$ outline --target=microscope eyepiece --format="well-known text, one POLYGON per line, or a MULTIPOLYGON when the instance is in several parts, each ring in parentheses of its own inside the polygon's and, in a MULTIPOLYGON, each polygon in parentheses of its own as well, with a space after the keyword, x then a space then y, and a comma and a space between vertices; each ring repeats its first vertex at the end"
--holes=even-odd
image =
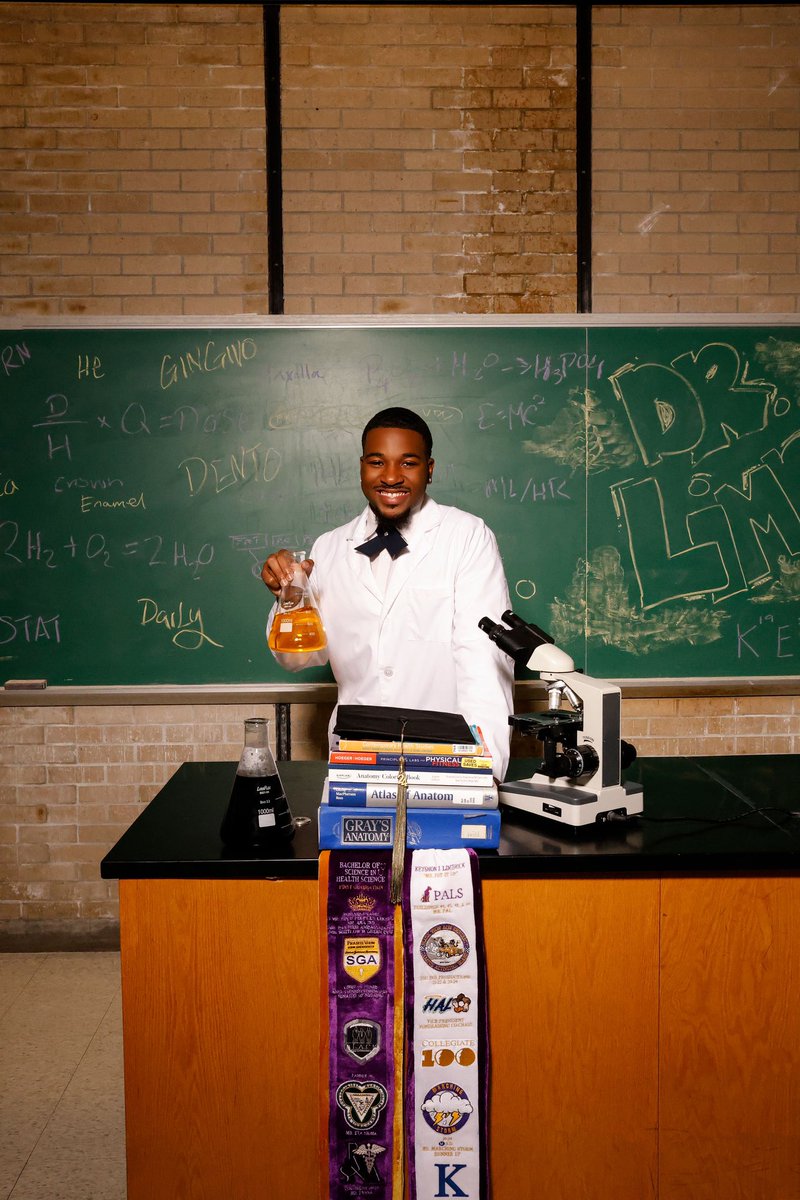
POLYGON ((546 643, 552 643, 553 639, 537 627, 526 622, 511 610, 507 610, 502 615, 503 624, 494 622, 488 617, 481 618, 477 624, 481 630, 519 665, 525 666, 534 650, 539 646, 546 643))

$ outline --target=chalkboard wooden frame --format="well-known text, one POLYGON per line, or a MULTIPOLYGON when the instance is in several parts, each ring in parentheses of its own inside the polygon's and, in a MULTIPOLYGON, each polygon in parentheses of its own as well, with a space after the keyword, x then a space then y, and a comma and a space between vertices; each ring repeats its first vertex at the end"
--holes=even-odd
MULTIPOLYGON (((3 358, 0 363, 0 397, 9 393, 27 371, 25 412, 31 426, 36 426, 37 432, 25 431, 29 446, 37 444, 31 438, 50 438, 50 456, 54 462, 60 451, 57 439, 71 430, 55 433, 60 403, 66 401, 77 422, 86 424, 86 404, 88 404, 91 415, 107 419, 104 408, 109 405, 108 365, 90 346, 92 334, 131 335, 136 340, 137 331, 173 336, 178 345, 182 331, 200 331, 236 342, 255 331, 282 331, 285 334, 300 330, 301 334, 318 335, 320 331, 329 331, 335 337, 375 335, 385 342, 387 335, 384 331, 404 331, 405 335, 418 335, 420 344, 425 340, 421 335, 439 337, 439 347, 450 346, 443 338, 465 336, 465 341, 458 343, 459 364, 479 344, 479 337, 492 336, 494 330, 509 339, 515 331, 524 338, 526 359, 517 351, 518 342, 506 341, 502 354, 495 355, 498 361, 491 361, 494 351, 467 365, 457 384, 463 389, 464 405, 470 423, 470 436, 479 428, 482 444, 471 443, 478 457, 494 443, 494 454, 505 454, 497 448, 504 437, 510 454, 525 440, 527 460, 517 454, 515 468, 528 463, 554 462, 552 441, 549 444, 543 435, 550 428, 564 432, 564 425, 558 426, 570 406, 564 402, 565 385, 572 386, 572 407, 575 407, 575 391, 583 391, 584 403, 588 404, 587 396, 601 385, 607 390, 599 401, 601 414, 609 426, 615 423, 610 441, 620 443, 613 448, 621 452, 617 462, 615 488, 606 488, 607 480, 604 480, 599 491, 588 469, 582 501, 589 510, 604 488, 614 494, 614 518, 619 527, 631 521, 631 511, 637 509, 637 521, 656 511, 658 481, 652 471, 648 480, 632 478, 631 447, 642 455, 650 455, 650 467, 668 463, 668 454, 659 455, 652 439, 659 433, 666 437, 675 414, 669 414, 669 403, 659 409, 662 426, 655 434, 651 423, 643 419, 637 424, 636 406, 647 408, 648 399, 639 394, 642 388, 628 388, 631 383, 647 377, 642 367, 657 367, 672 379, 680 377, 681 384, 696 390, 698 379, 691 376, 691 367, 697 367, 698 350, 721 343, 720 331, 727 331, 736 351, 745 345, 745 353, 750 353, 751 343, 746 338, 753 334, 776 342, 776 332, 780 332, 785 342, 800 342, 800 319, 793 314, 771 314, 767 317, 741 315, 718 317, 716 314, 645 314, 631 318, 602 314, 602 316, 567 314, 553 317, 503 316, 309 318, 310 317, 218 318, 218 319, 172 318, 163 322, 147 318, 103 319, 92 320, 91 324, 84 317, 4 320, 2 340, 7 344, 2 354, 6 355, 11 345, 11 359, 3 358), (50 336, 71 334, 85 337, 85 348, 64 388, 50 390, 45 397, 42 390, 27 389, 31 378, 30 361, 13 361, 14 347, 30 332, 31 339, 44 333, 50 336), (585 365, 570 365, 570 370, 577 372, 569 379, 564 355, 575 355, 575 337, 584 333, 590 347, 590 337, 606 330, 620 348, 621 359, 600 378, 595 378, 599 369, 591 363, 590 351, 585 352, 585 365), (537 388, 524 393, 502 391, 510 374, 515 376, 515 386, 525 376, 537 376, 537 388), (477 375, 485 379, 495 371, 494 381, 486 394, 474 391, 477 375), (96 395, 106 389, 102 406, 91 413, 91 404, 96 402, 85 400, 93 387, 96 395), (676 341, 681 331, 694 331, 695 336, 691 344, 676 341), (547 366, 545 348, 553 338, 558 342, 547 366), (641 354, 643 347, 657 346, 658 354, 641 354), (549 420, 541 420, 536 410, 538 405, 549 420), (559 337, 572 338, 572 341, 558 343, 559 337), (61 396, 62 401, 53 402, 53 396, 61 396), (30 421, 30 415, 39 416, 37 421, 30 421), (630 426, 624 429, 626 417, 630 426), (564 351, 565 344, 573 347, 564 351)), ((79 682, 79 680, 59 680, 42 692, 0 692, 0 704, 98 703, 98 697, 104 697, 101 703, 170 703, 196 696, 199 702, 239 702, 242 697, 260 697, 259 703, 322 703, 335 696, 335 687, 326 676, 316 678, 310 684, 297 682, 265 664, 263 683, 245 682, 234 672, 234 682, 227 683, 221 675, 207 682, 200 675, 199 678, 166 678, 166 682, 157 682, 157 678, 115 685, 113 682, 79 682)), ((648 673, 648 656, 640 655, 640 673, 631 673, 631 664, 639 667, 636 650, 622 654, 611 645, 590 654, 581 663, 580 646, 575 640, 575 610, 564 625, 566 636, 558 639, 571 649, 581 667, 603 677, 618 679, 628 695, 792 695, 798 687, 798 673, 765 672, 769 664, 759 657, 757 662, 747 657, 756 653, 747 643, 747 627, 740 639, 741 674, 728 669, 718 674, 702 669, 698 674, 660 671, 648 673)), ((449 418, 444 410, 453 408, 452 395, 446 396, 447 404, 426 396, 425 404, 415 403, 414 385, 419 384, 420 373, 405 364, 392 379, 390 365, 374 366, 374 384, 380 370, 386 375, 360 403, 363 414, 382 407, 381 398, 391 396, 387 402, 409 403, 409 407, 422 408, 434 430, 434 455, 437 456, 439 476, 451 450, 455 450, 454 462, 466 439, 446 422, 449 418)), ((783 436, 779 422, 783 421, 786 429, 787 405, 793 419, 796 397, 786 379, 755 372, 748 361, 748 373, 732 383, 735 400, 763 402, 765 416, 763 428, 748 428, 746 434, 753 437, 753 446, 758 442, 759 457, 748 465, 750 471, 756 461, 760 464, 771 455, 771 463, 777 462, 776 454, 783 451, 792 438, 783 436), (776 444, 769 443, 772 430, 778 430, 776 444)), ((518 522, 519 509, 513 508, 523 487, 510 473, 497 469, 497 462, 493 463, 491 479, 481 480, 482 492, 462 495, 446 478, 444 488, 431 494, 444 503, 460 504, 480 513, 496 531, 503 551, 505 529, 518 522)), ((8 515, 15 499, 21 512, 23 507, 16 496, 0 498, 0 533, 6 529, 6 539, 0 550, 6 550, 6 564, 32 573, 41 566, 42 552, 52 549, 45 540, 34 539, 37 532, 33 521, 8 515), (15 521, 20 532, 11 546, 8 545, 8 530, 15 521), (40 562, 33 564, 31 557, 40 554, 40 562), (24 563, 14 563, 14 558, 27 558, 24 563)), ((555 520, 564 522, 565 503, 559 511, 559 503, 569 496, 569 488, 553 476, 549 476, 549 495, 545 475, 521 478, 530 487, 530 511, 536 511, 536 521, 549 501, 548 519, 552 511, 559 516, 555 520), (540 509, 533 508, 538 499, 540 509)), ((642 547, 632 546, 627 538, 631 559, 638 572, 636 578, 643 613, 669 609, 670 598, 656 592, 647 594, 652 585, 646 576, 651 564, 639 562, 646 558, 646 538, 642 547)), ((512 593, 516 611, 552 629, 551 619, 559 606, 563 607, 569 581, 561 575, 560 593, 550 595, 544 612, 523 592, 512 593)), ((778 651, 787 652, 797 619, 789 613, 794 605, 776 587, 771 601, 771 625, 785 631, 777 638, 778 651), (782 613, 787 612, 787 622, 781 627, 782 613)), ((209 382, 210 372, 197 365, 197 355, 182 355, 177 348, 169 361, 169 370, 175 372, 175 385, 209 382)), ((715 444, 707 439, 695 464, 698 480, 691 480, 704 487, 705 467, 728 448, 719 435, 715 444)), ((590 561, 589 537, 581 539, 581 511, 577 508, 570 535, 572 539, 569 553, 583 551, 590 571, 601 569, 590 561)), ((703 625, 704 620, 719 617, 721 605, 709 605, 707 611, 694 613, 699 623, 688 631, 688 643, 693 646, 692 637, 711 636, 703 625)), ((43 658, 34 661, 35 670, 25 671, 25 660, 18 664, 8 661, 7 655, 5 677, 35 676, 50 677, 47 670, 41 670, 43 658)), ((347 454, 355 456, 354 447, 362 424, 359 412, 352 413, 347 454)), ((238 371, 242 378, 241 364, 232 357, 221 369, 215 367, 218 377, 228 382, 238 371)), ((537 696, 537 683, 523 672, 524 679, 518 680, 518 695, 537 696)), ((10 457, 0 451, 0 487, 15 476, 10 472, 10 457)), ((145 622, 150 608, 139 607, 139 624, 151 624, 149 633, 155 630, 156 619, 145 622)), ((609 588, 619 577, 619 563, 612 564, 616 572, 603 577, 603 587, 609 588)), ((536 564, 539 593, 546 592, 542 582, 546 559, 536 564)), ((60 497, 48 497, 48 509, 65 506, 60 497)), ((303 365, 293 365, 283 375, 297 370, 297 378, 290 381, 297 386, 303 365)), ((681 602, 690 584, 682 583, 675 589, 681 602)), ((169 601, 160 610, 167 621, 174 610, 169 601)), ((692 551, 709 544, 697 535, 691 547, 692 551)), ((275 371, 283 389, 287 390, 287 379, 281 379, 282 369, 278 364, 275 371)), ((544 552, 555 558, 554 548, 560 543, 552 540, 544 552)), ((12 630, 9 623, 3 624, 0 610, 0 641, 3 633, 12 630)), ((687 448, 670 448, 674 462, 687 448)), ((710 520, 712 504, 703 509, 703 520, 710 520)), ((237 392, 237 400, 253 400, 245 391, 237 392)), ((302 435, 294 431, 295 445, 302 449, 302 435)), ((360 503, 352 487, 347 499, 360 503)), ((794 658, 794 652, 779 654, 781 660, 794 658)), ((717 362, 708 369, 712 379, 718 368, 717 362)), ((776 371, 781 359, 771 360, 772 370, 776 371)), ((6 618, 17 612, 6 605, 6 618)), ((263 596, 259 594, 259 606, 266 608, 263 596)), ((626 586, 634 589, 628 572, 626 586)), ((42 567, 39 580, 48 580, 42 567)), ((698 520, 696 512, 687 515, 694 521, 698 520)), ((721 585, 716 589, 716 596, 725 591, 721 585)), ((325 431, 319 433, 319 440, 328 437, 325 431)), ((770 618, 770 611, 762 610, 763 617, 770 618)), ((462 413, 462 430, 468 426, 462 413)), ((452 361, 448 365, 451 380, 453 371, 452 361)), ((787 667, 787 661, 780 661, 777 666, 787 667)), ((721 492, 730 482, 719 484, 721 492)), ((72 354, 76 343, 68 343, 72 354)), ((730 593, 735 591, 732 583, 728 583, 730 593)), ((608 563, 601 563, 603 570, 608 570, 608 563)), ((689 560, 693 555, 680 551, 689 560)), ((539 523, 535 535, 541 536, 539 523)), ((266 654, 259 645, 258 654, 266 654)), ((342 448, 339 458, 346 457, 342 448)), ((321 528, 314 528, 313 533, 321 532, 321 528)), ((441 363, 437 369, 441 378, 441 363)), ((137 499, 133 493, 127 499, 137 499)), ((169 376, 163 377, 169 384, 169 376)))

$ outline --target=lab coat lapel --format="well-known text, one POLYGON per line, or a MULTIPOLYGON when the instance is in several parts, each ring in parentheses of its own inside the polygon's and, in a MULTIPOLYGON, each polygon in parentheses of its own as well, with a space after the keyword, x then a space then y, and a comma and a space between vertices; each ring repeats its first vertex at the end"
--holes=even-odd
POLYGON ((354 523, 352 528, 347 537, 348 545, 348 552, 347 559, 352 565, 355 585, 364 588, 374 601, 379 611, 382 607, 383 597, 375 581, 372 569, 371 561, 366 554, 356 552, 355 547, 363 543, 368 537, 366 530, 368 509, 364 511, 354 523))

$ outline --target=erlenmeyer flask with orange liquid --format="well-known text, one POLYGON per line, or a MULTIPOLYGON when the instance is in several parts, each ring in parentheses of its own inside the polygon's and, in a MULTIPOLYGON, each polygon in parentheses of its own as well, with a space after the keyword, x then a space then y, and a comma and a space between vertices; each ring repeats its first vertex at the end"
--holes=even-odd
POLYGON ((277 609, 268 637, 269 648, 275 652, 300 654, 312 652, 326 648, 327 640, 309 578, 300 564, 304 556, 304 552, 294 553, 295 563, 291 581, 283 586, 277 600, 277 609))

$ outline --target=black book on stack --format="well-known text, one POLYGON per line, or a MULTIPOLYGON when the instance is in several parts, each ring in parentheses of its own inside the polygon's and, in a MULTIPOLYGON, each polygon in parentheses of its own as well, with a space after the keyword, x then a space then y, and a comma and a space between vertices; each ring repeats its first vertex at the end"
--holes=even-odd
POLYGON ((428 710, 405 709, 385 706, 339 705, 333 731, 341 737, 383 739, 389 741, 400 740, 402 735, 408 742, 417 741, 462 744, 468 744, 474 741, 473 732, 461 714, 428 710))

